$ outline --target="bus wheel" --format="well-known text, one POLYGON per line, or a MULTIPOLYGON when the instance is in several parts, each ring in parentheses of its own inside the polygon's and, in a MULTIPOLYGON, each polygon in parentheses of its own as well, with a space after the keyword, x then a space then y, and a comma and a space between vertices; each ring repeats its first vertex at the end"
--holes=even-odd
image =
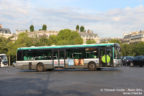
POLYGON ((96 69, 96 64, 93 62, 92 62, 88 64, 88 69, 91 71, 95 71, 96 69))
POLYGON ((45 71, 44 65, 40 63, 39 63, 36 68, 36 69, 38 72, 42 72, 45 71))

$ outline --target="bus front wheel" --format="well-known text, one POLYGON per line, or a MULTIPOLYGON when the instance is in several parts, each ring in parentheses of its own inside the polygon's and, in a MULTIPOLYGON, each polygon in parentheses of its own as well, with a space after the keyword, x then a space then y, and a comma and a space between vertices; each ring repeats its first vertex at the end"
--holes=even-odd
POLYGON ((40 72, 41 72, 45 71, 44 65, 41 63, 39 63, 36 68, 37 71, 40 72))
POLYGON ((88 69, 91 71, 95 71, 96 69, 96 64, 93 62, 92 62, 88 64, 88 69))

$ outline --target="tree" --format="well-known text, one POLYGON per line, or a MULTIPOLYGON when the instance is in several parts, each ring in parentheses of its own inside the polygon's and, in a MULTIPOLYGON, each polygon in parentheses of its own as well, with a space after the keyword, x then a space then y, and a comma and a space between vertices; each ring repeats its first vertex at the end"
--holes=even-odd
POLYGON ((25 32, 28 32, 28 30, 25 30, 25 32))
POLYGON ((79 25, 76 26, 76 31, 79 32, 79 25))
POLYGON ((28 36, 29 35, 25 32, 21 33, 18 35, 18 38, 15 42, 15 44, 21 47, 28 47, 33 46, 33 42, 34 40, 28 36))
POLYGON ((126 56, 133 55, 131 54, 132 52, 132 48, 129 47, 132 47, 128 44, 121 44, 121 54, 122 56, 126 56))
POLYGON ((46 46, 50 45, 48 39, 46 35, 42 35, 44 36, 40 36, 37 41, 35 45, 36 46, 46 46))
POLYGON ((139 43, 125 44, 121 44, 121 52, 123 56, 134 56, 143 55, 144 53, 144 42, 137 42, 139 43))
POLYGON ((50 35, 48 40, 50 45, 56 45, 58 40, 57 41, 57 36, 55 35, 50 35))
POLYGON ((32 25, 30 25, 30 32, 33 32, 34 30, 34 26, 32 25))
POLYGON ((61 30, 57 36, 58 42, 57 40, 57 45, 68 45, 81 44, 83 43, 83 41, 79 34, 80 33, 75 32, 77 31, 72 31, 68 29, 63 29, 65 30, 61 30))
POLYGON ((136 56, 140 55, 144 55, 144 42, 137 42, 139 43, 131 44, 132 52, 130 53, 134 53, 132 54, 136 56))
POLYGON ((84 32, 85 30, 84 26, 81 26, 80 28, 80 32, 84 32))
POLYGON ((107 42, 112 43, 119 43, 120 45, 121 41, 117 39, 112 39, 107 42))
POLYGON ((46 31, 47 30, 47 26, 48 25, 44 24, 43 23, 42 30, 46 31))
POLYGON ((86 44, 95 44, 97 42, 94 40, 88 40, 87 39, 86 44))
POLYGON ((0 53, 7 53, 8 49, 7 47, 8 39, 4 38, 5 37, 0 37, 0 53))

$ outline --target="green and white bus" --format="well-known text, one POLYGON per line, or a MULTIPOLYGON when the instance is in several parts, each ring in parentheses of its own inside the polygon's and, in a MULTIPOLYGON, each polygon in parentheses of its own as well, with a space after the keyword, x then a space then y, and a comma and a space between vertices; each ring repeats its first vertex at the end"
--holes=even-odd
POLYGON ((62 68, 66 69, 67 68, 71 68, 75 69, 78 68, 78 69, 82 68, 86 68, 93 71, 94 70, 99 69, 105 67, 117 67, 121 65, 120 52, 120 48, 119 44, 113 43, 110 43, 106 44, 95 44, 77 45, 72 45, 54 46, 47 46, 33 47, 35 46, 30 47, 26 47, 18 48, 17 51, 17 60, 15 65, 17 68, 24 69, 36 70, 39 72, 47 70, 52 70, 56 68, 62 68))

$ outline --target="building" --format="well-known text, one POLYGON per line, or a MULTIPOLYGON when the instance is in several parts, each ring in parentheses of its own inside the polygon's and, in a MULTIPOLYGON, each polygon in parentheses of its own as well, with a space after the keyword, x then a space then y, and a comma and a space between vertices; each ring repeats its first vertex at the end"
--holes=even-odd
POLYGON ((1 24, 0 25, 0 36, 7 38, 12 37, 10 36, 14 36, 13 35, 10 30, 9 28, 3 28, 1 24))
MULTIPOLYGON (((100 42, 98 35, 93 33, 92 31, 88 31, 86 32, 78 32, 83 40, 84 45, 85 44, 87 40, 95 40, 97 44, 98 43, 100 42)), ((42 30, 40 31, 28 32, 28 36, 32 37, 33 38, 42 36, 46 36, 49 37, 51 35, 56 35, 60 32, 58 31, 44 31, 42 30)), ((18 34, 19 34, 23 32, 27 32, 24 30, 16 30, 16 40, 18 36, 18 34)))
POLYGON ((130 44, 131 43, 144 42, 144 31, 141 31, 141 30, 137 32, 133 32, 126 34, 124 34, 123 41, 123 43, 130 44))
POLYGON ((35 38, 36 37, 46 36, 49 37, 51 35, 56 35, 60 32, 58 31, 44 31, 42 30, 40 31, 28 32, 24 30, 16 30, 16 33, 17 35, 23 32, 27 32, 29 37, 35 38))
POLYGON ((117 41, 122 42, 122 38, 101 38, 100 41, 102 43, 108 43, 112 40, 119 40, 117 41))
POLYGON ((28 32, 28 34, 29 36, 34 38, 35 37, 47 36, 49 39, 49 36, 54 35, 56 35, 60 32, 56 31, 35 31, 33 32, 28 32))
POLYGON ((0 24, 0 28, 2 28, 2 24, 0 24))
POLYGON ((83 43, 86 44, 86 41, 89 40, 93 40, 97 43, 100 43, 100 40, 97 34, 96 34, 91 31, 86 31, 88 32, 79 32, 80 35, 83 40, 83 43))

